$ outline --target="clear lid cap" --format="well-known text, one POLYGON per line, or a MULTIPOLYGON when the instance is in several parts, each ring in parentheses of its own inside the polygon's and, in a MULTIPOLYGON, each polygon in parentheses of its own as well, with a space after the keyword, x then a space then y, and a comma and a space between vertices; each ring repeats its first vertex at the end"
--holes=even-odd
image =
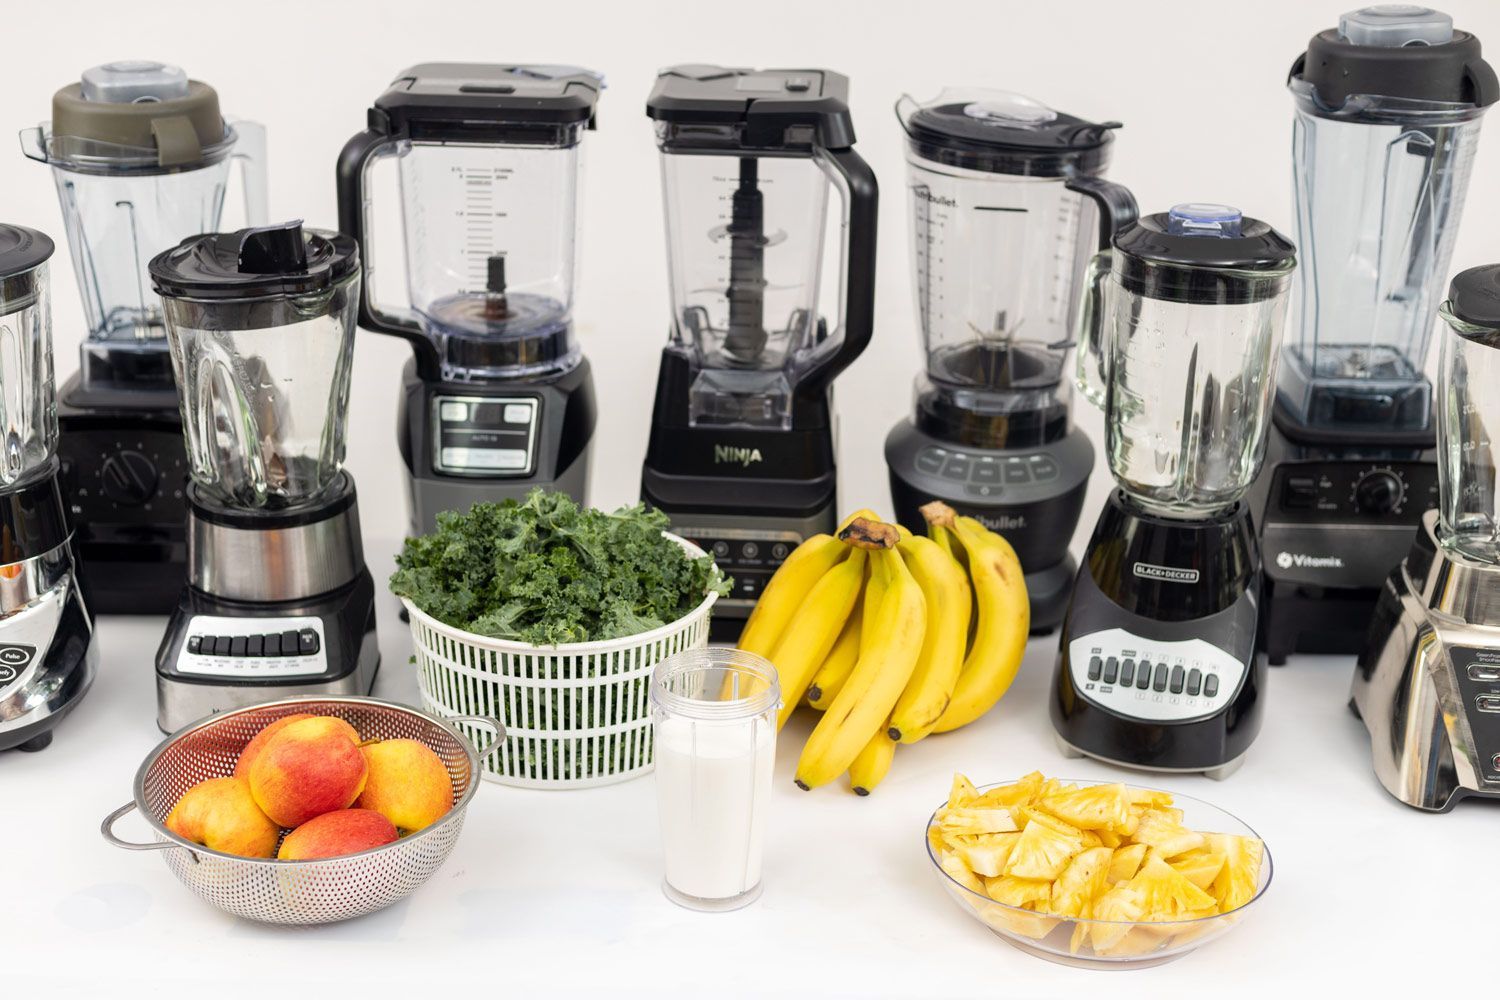
POLYGON ((84 100, 103 103, 150 103, 185 98, 189 92, 189 81, 185 72, 178 66, 153 61, 141 60, 120 60, 89 68, 81 75, 81 93, 84 100))
POLYGON ((1210 203, 1182 203, 1172 207, 1168 213, 1168 232, 1175 235, 1224 239, 1240 237, 1243 215, 1239 210, 1230 206, 1210 203))
POLYGON ((1403 47, 1413 45, 1438 45, 1452 42, 1454 32, 1452 17, 1439 11, 1416 4, 1379 4, 1343 14, 1339 22, 1339 35, 1354 46, 1403 47))

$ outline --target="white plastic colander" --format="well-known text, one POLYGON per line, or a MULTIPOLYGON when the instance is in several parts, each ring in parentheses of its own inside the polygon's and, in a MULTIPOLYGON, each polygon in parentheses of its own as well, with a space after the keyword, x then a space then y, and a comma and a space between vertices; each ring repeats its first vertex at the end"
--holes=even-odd
MULTIPOLYGON (((405 599, 424 706, 444 717, 474 716, 498 719, 507 727, 503 746, 485 757, 483 777, 508 785, 535 788, 582 788, 621 782, 651 770, 653 759, 649 683, 653 666, 672 654, 707 645, 710 613, 718 595, 710 592, 697 607, 676 621, 650 631, 613 640, 545 646, 491 638, 446 625, 405 599)), ((667 534, 693 558, 705 556, 703 550, 683 538, 667 534)), ((462 731, 468 725, 454 720, 462 731)))

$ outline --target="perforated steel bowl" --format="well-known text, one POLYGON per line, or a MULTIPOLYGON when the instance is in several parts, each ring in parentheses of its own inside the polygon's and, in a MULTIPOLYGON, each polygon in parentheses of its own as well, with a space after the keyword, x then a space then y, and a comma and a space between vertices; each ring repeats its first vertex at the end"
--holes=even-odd
POLYGON ((336 922, 378 910, 402 899, 428 879, 443 863, 459 837, 467 805, 478 787, 482 757, 503 745, 504 728, 499 722, 478 716, 444 720, 415 708, 369 698, 316 696, 281 700, 215 715, 183 728, 165 739, 142 763, 134 780, 134 800, 111 813, 101 825, 104 838, 124 850, 163 850, 169 868, 188 888, 218 908, 247 919, 280 924, 314 924, 336 922), (205 779, 231 775, 241 750, 266 724, 293 713, 336 716, 349 722, 364 739, 414 739, 426 745, 442 759, 453 783, 454 807, 437 822, 390 844, 348 856, 306 862, 246 858, 207 849, 168 831, 164 820, 183 793, 205 779), (135 808, 149 821, 157 840, 152 843, 131 843, 112 832, 116 821, 135 808), (491 729, 497 738, 481 753, 453 725, 454 721, 491 729))

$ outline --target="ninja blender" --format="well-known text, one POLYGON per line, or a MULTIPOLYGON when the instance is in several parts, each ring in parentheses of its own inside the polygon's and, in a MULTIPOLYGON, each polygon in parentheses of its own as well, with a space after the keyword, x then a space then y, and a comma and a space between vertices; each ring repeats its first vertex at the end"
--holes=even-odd
POLYGON ((845 77, 826 70, 745 69, 692 65, 669 68, 659 75, 647 103, 661 157, 673 318, 669 342, 662 354, 642 483, 642 499, 669 515, 674 531, 703 545, 735 580, 734 592, 715 608, 716 639, 737 633, 771 574, 804 538, 836 527, 836 474, 832 382, 866 347, 872 333, 878 193, 874 174, 855 150, 845 77), (831 324, 818 313, 830 189, 839 192, 840 313, 831 324))
POLYGON ((913 531, 925 530, 920 505, 937 498, 1007 537, 1025 569, 1034 632, 1050 632, 1061 620, 1077 565, 1068 552, 1094 461, 1093 446, 1071 422, 1071 381, 1064 370, 1076 323, 1077 287, 1090 257, 1138 215, 1128 190, 1103 179, 1118 122, 1093 123, 1006 92, 949 89, 921 106, 905 96, 895 108, 907 139, 912 268, 927 368, 916 380, 914 416, 893 428, 884 446, 897 520, 913 531))
POLYGON ((368 694, 378 667, 373 581, 363 559, 354 482, 342 467, 360 275, 358 248, 348 236, 303 229, 296 223, 192 237, 150 261, 150 275, 162 301, 181 404, 191 481, 188 486, 189 579, 157 653, 158 725, 168 732, 207 714, 293 694, 368 694))
POLYGON ((88 329, 77 373, 63 384, 58 403, 63 490, 76 528, 75 538, 91 609, 97 613, 166 613, 173 608, 186 577, 186 460, 161 308, 145 270, 148 260, 187 236, 218 229, 232 162, 241 163, 247 225, 262 225, 266 215, 265 134, 258 124, 221 118, 217 92, 173 66, 143 61, 120 61, 94 67, 53 96, 51 121, 21 133, 23 152, 52 167, 88 329))
POLYGON ((432 63, 403 70, 369 112, 368 128, 345 144, 338 166, 339 227, 358 241, 367 264, 359 315, 363 328, 406 338, 415 354, 404 370, 397 423, 399 449, 407 468, 412 534, 431 532, 440 511, 466 510, 476 502, 522 497, 534 487, 563 491, 585 504, 596 406, 590 367, 577 345, 572 318, 582 137, 592 127, 602 78, 571 67, 432 63), (394 156, 400 178, 407 303, 381 302, 376 277, 372 167, 394 156))
POLYGON ((1360 649, 1382 581, 1402 559, 1424 516, 1439 501, 1430 383, 1422 368, 1455 239, 1484 111, 1500 97, 1495 74, 1481 58, 1478 38, 1454 28, 1448 15, 1412 5, 1384 5, 1345 14, 1338 27, 1317 34, 1292 68, 1288 85, 1296 105, 1292 145, 1297 245, 1302 248, 1297 329, 1284 348, 1265 468, 1251 496, 1266 560, 1262 644, 1274 665, 1294 652, 1353 653, 1360 649))
POLYGON ((85 695, 95 675, 98 653, 93 640, 93 622, 78 584, 73 538, 61 490, 51 342, 48 265, 55 246, 45 234, 17 226, 0 224, 0 428, 5 444, 0 451, 0 748, 33 751, 47 747, 54 728, 85 695))
POLYGON ((1117 483, 1094 530, 1063 622, 1050 712, 1062 751, 1141 769, 1228 775, 1239 766, 1261 723, 1266 664, 1255 645, 1260 603, 1261 560, 1249 507, 1244 498, 1262 462, 1276 360, 1295 263, 1293 245, 1269 226, 1226 206, 1187 203, 1140 219, 1091 263, 1078 334, 1080 387, 1090 399, 1103 399, 1108 465, 1117 483))
POLYGON ((1351 705, 1370 732, 1374 769, 1381 784, 1400 801, 1423 810, 1445 812, 1464 796, 1500 797, 1500 464, 1495 447, 1500 441, 1500 263, 1466 270, 1454 278, 1440 313, 1448 326, 1442 339, 1437 398, 1439 507, 1426 513, 1404 560, 1388 578, 1377 601, 1372 627, 1353 679, 1351 705))

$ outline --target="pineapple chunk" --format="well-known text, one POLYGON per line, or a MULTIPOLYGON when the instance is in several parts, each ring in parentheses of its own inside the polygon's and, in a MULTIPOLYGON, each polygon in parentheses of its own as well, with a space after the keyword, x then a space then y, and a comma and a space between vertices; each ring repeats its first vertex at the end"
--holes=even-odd
POLYGON ((1106 888, 1106 880, 1113 851, 1106 847, 1096 847, 1083 851, 1074 857, 1067 867, 1051 886, 1049 912, 1055 915, 1077 918, 1086 917, 1094 899, 1106 888))
POLYGON ((1021 832, 989 834, 972 838, 977 843, 960 848, 958 852, 966 865, 977 875, 992 878, 1000 876, 1015 845, 1021 836, 1021 832))
POLYGON ((1124 842, 1124 838, 1118 833, 1108 830, 1094 831, 1099 840, 1101 845, 1112 849, 1120 847, 1124 842))
POLYGON ((1034 810, 1028 810, 1027 821, 1005 867, 1005 874, 1021 878, 1051 880, 1057 878, 1072 857, 1084 848, 1083 836, 1080 831, 1056 819, 1034 810))
POLYGON ((1191 919, 1218 906, 1216 900, 1166 863, 1159 854, 1153 852, 1148 855, 1140 870, 1128 884, 1140 893, 1145 910, 1145 919, 1153 921, 1191 919))
POLYGON ((978 796, 971 804, 977 807, 989 808, 994 807, 1010 809, 1015 806, 1028 804, 1033 801, 1044 780, 1040 772, 1033 772, 1011 784, 995 787, 978 796))
POLYGON ((1131 805, 1152 809, 1162 809, 1172 807, 1173 799, 1169 792, 1132 787, 1126 787, 1126 797, 1131 805))
POLYGON ((1124 784, 1115 784, 1069 789, 1040 799, 1037 807, 1083 830, 1098 831, 1102 830, 1119 831, 1130 823, 1129 805, 1124 784))
POLYGON ((1107 883, 1112 884, 1130 880, 1139 870, 1149 849, 1146 844, 1133 843, 1114 850, 1107 875, 1107 883))
POLYGON ((983 834, 1015 832, 1020 829, 1010 810, 998 808, 950 808, 938 811, 938 822, 945 834, 983 834))
POLYGON ((930 850, 934 857, 939 857, 944 851, 948 849, 940 826, 933 824, 927 828, 927 839, 930 850))
POLYGON ((993 900, 1011 906, 1023 908, 1030 908, 1038 904, 1046 904, 1051 897, 1052 885, 1050 881, 1024 879, 1011 876, 984 879, 985 892, 993 900))
POLYGON ((1264 853, 1263 842, 1254 838, 1223 834, 1208 834, 1209 848, 1225 857, 1224 865, 1213 881, 1211 890, 1216 898, 1219 910, 1226 913, 1246 904, 1254 898, 1259 886, 1259 875, 1264 853))
POLYGON ((1091 942, 1095 952, 1103 954, 1120 942, 1131 929, 1131 922, 1142 920, 1145 913, 1144 894, 1130 883, 1121 883, 1114 886, 1095 899, 1092 908, 1091 919, 1098 922, 1091 924, 1091 942))
POLYGON ((1205 836, 1181 826, 1181 811, 1154 809, 1147 810, 1141 818, 1133 837, 1136 842, 1148 844, 1163 858, 1170 858, 1201 847, 1205 844, 1205 836))
POLYGON ((969 806, 978 796, 977 790, 970 779, 961 774, 955 774, 953 779, 947 804, 950 809, 960 809, 969 806))
POLYGON ((1103 841, 1095 831, 1087 830, 1081 830, 1080 834, 1085 849, 1097 848, 1103 846, 1103 841))
POLYGON ((939 857, 939 863, 942 870, 961 885, 974 892, 983 894, 985 890, 983 882, 966 866, 961 858, 955 853, 945 852, 939 857))
POLYGON ((1186 877, 1201 889, 1208 890, 1225 864, 1225 855, 1206 849, 1197 849, 1178 856, 1170 862, 1171 866, 1186 877))
POLYGON ((981 910, 981 916, 994 930, 1038 940, 1046 937, 1061 921, 1057 918, 997 904, 990 904, 987 909, 981 910))

